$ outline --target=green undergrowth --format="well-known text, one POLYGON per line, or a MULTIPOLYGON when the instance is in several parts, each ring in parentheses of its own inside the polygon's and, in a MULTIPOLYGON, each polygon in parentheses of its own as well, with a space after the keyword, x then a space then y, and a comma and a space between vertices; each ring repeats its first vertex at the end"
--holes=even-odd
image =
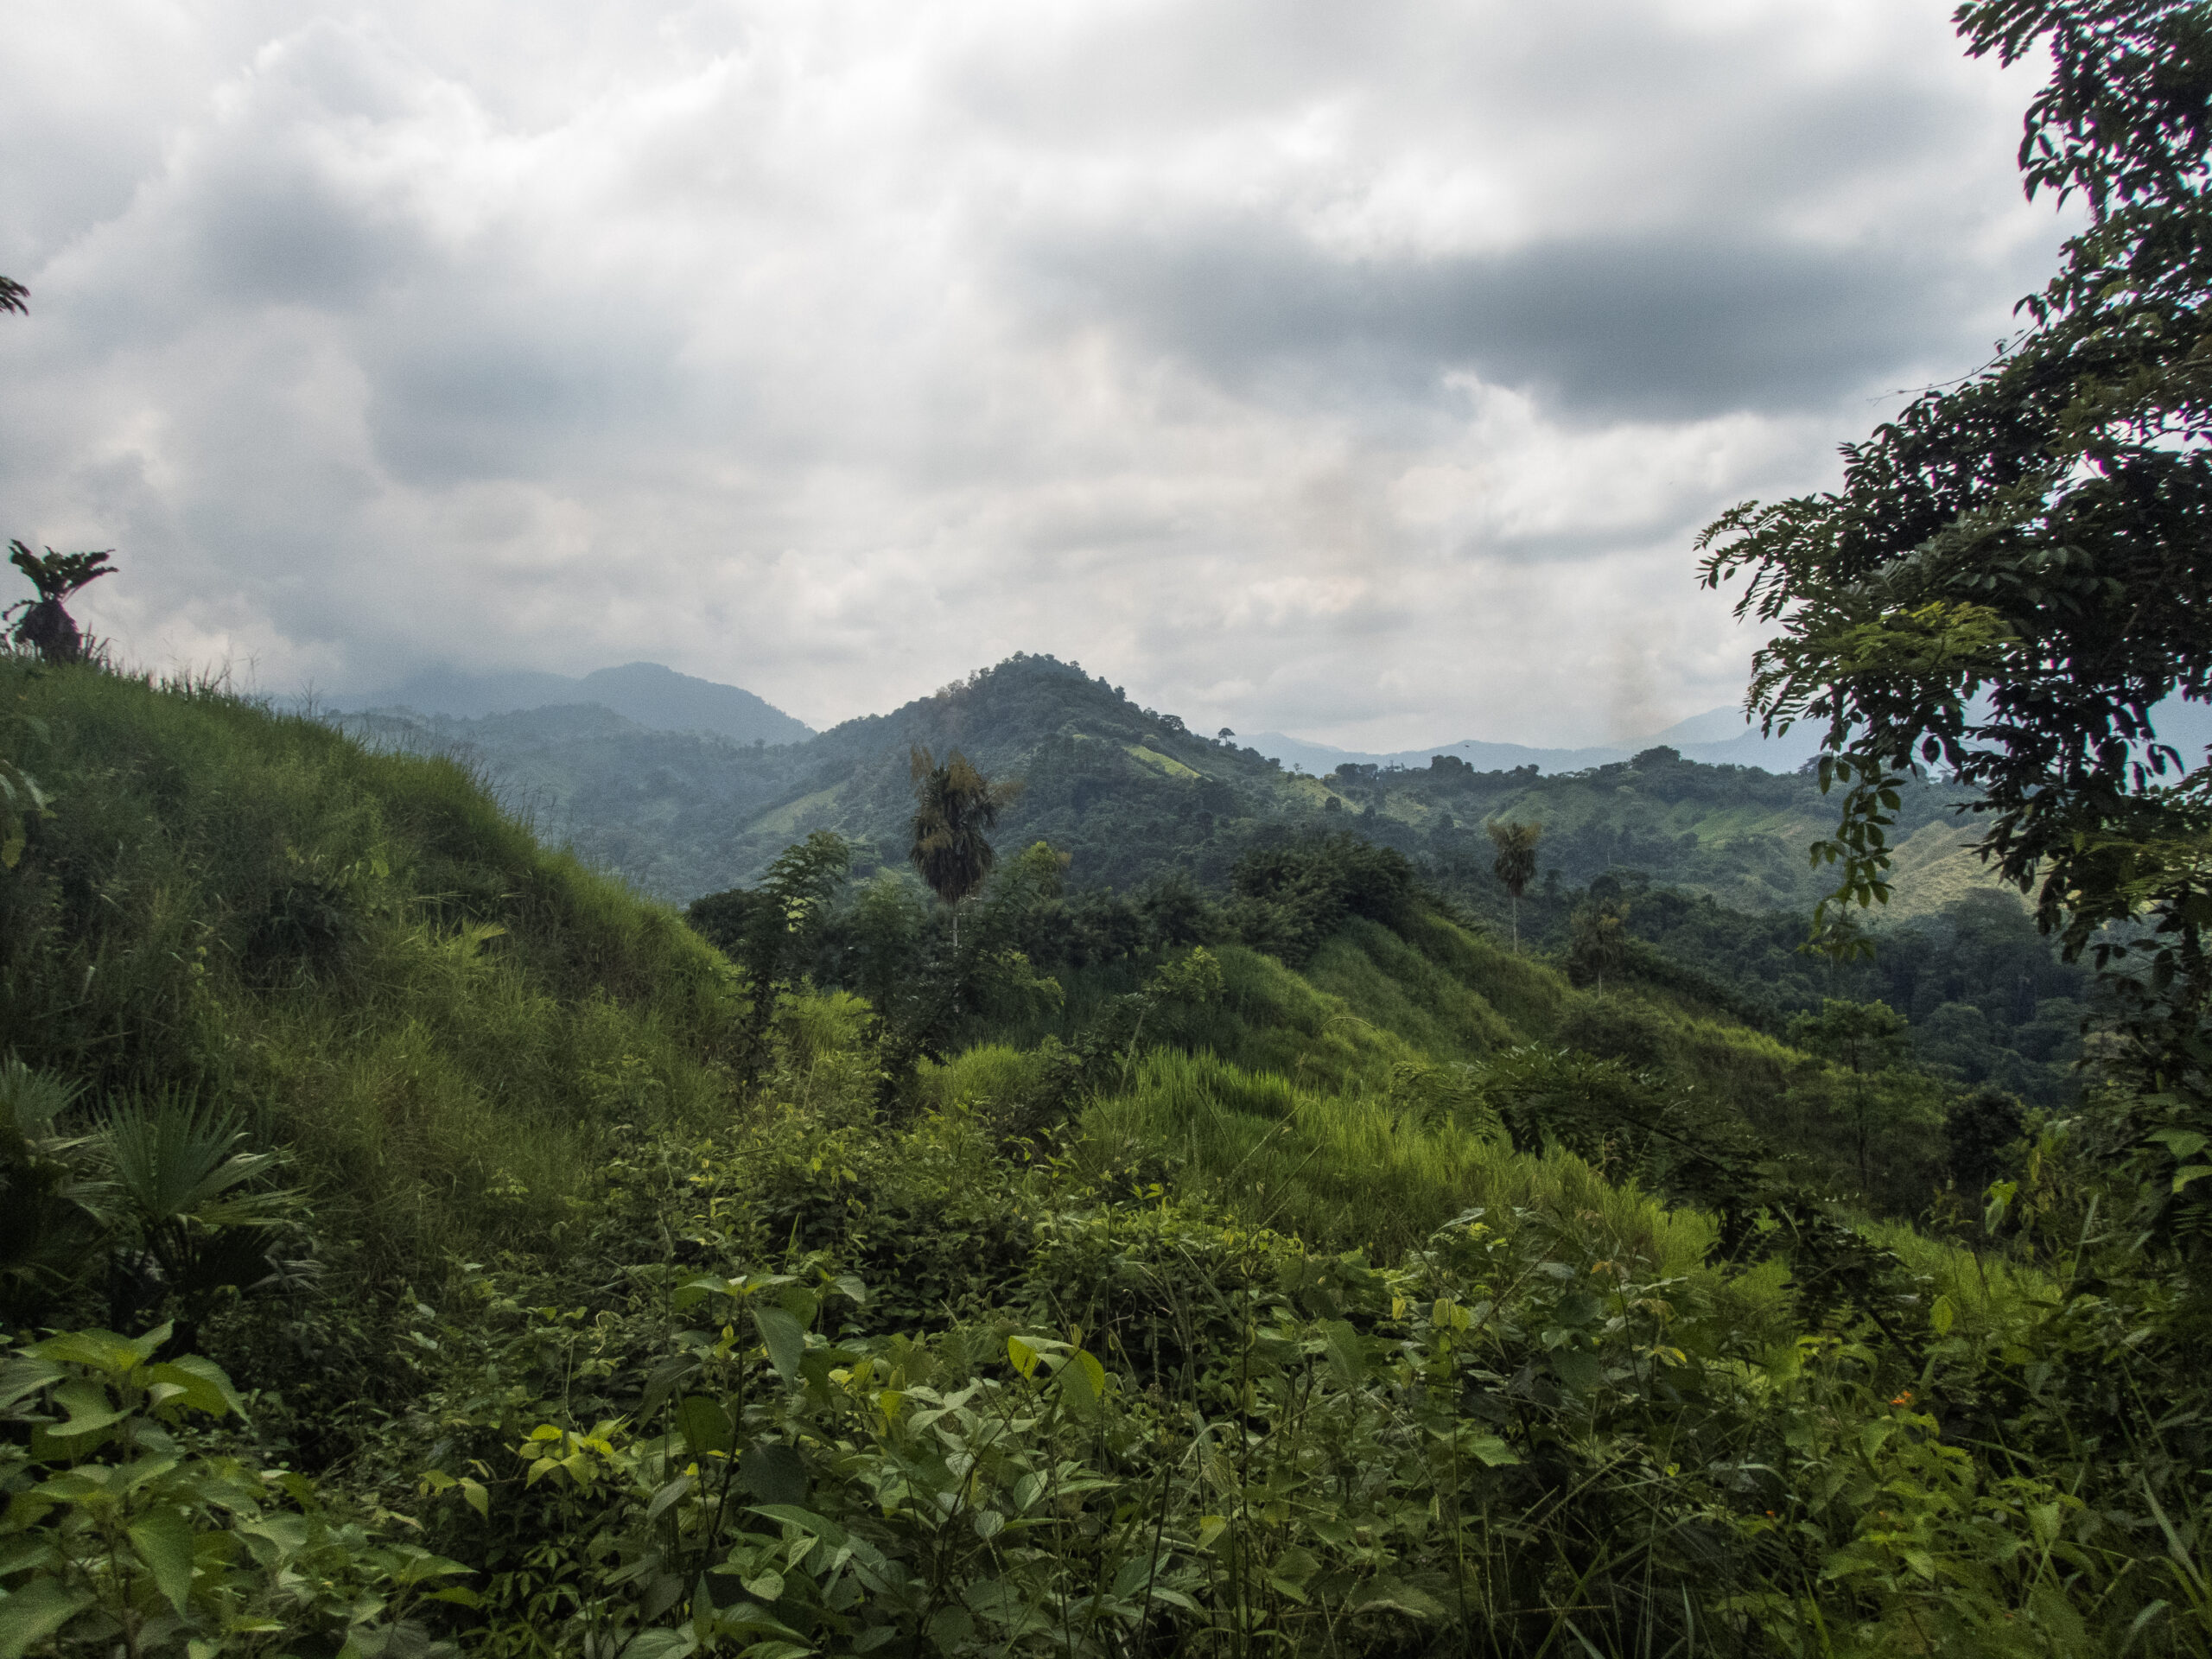
MULTIPOLYGON (((1884 1123, 1882 1151, 1930 1226, 1865 1223, 1777 1154, 1841 1146, 1852 1079, 1675 988, 1579 985, 1412 889, 1319 923, 1330 846, 1283 854, 1241 912, 1156 906, 1181 931, 1037 971, 1011 911, 1054 855, 1033 848, 952 931, 880 885, 848 916, 846 972, 738 969, 666 912, 546 849, 450 761, 378 753, 216 691, 0 662, 0 756, 53 797, 0 885, 8 1211, 0 1224, 19 1328, 0 1397, 0 1656, 248 1654, 1114 1659, 1406 1656, 2205 1655, 2212 1646, 2194 1327, 2100 1222, 2065 1124, 2046 1122, 1994 1223, 1911 1167, 1911 1124, 1884 1123), (191 1177, 130 1184, 118 1147, 197 1146, 191 1177), (1296 970, 1249 940, 1293 940, 1296 970)), ((829 886, 776 902, 763 963, 841 961, 784 946, 842 914, 829 886)))
POLYGON ((452 760, 369 752, 311 720, 283 716, 210 689, 156 686, 86 668, 46 669, 0 662, 0 699, 26 720, 0 727, 0 745, 54 798, 0 893, 0 1029, 22 1061, 69 1076, 97 1096, 194 1096, 223 1101, 290 1150, 334 1238, 356 1238, 382 1268, 424 1271, 450 1254, 550 1239, 612 1124, 705 1117, 728 1093, 714 1052, 735 998, 726 965, 671 914, 548 850, 452 760))
POLYGON ((1326 1250, 1360 1249, 1377 1260, 1397 1261, 1465 1208, 1547 1215, 1564 1224, 1596 1224, 1665 1274, 1702 1262, 1713 1243, 1713 1224, 1690 1210, 1669 1210, 1630 1185, 1611 1184, 1571 1152, 1516 1153, 1492 1125, 1469 1125, 1438 1103, 1430 1073, 1409 1068, 1395 1089, 1335 1090, 1302 1086, 1276 1073, 1252 1071, 1209 1056, 1169 1052, 1146 1056, 1126 1090, 1091 1106, 1083 1117, 1076 1156, 1087 1168, 1157 1167, 1174 1187, 1326 1250))

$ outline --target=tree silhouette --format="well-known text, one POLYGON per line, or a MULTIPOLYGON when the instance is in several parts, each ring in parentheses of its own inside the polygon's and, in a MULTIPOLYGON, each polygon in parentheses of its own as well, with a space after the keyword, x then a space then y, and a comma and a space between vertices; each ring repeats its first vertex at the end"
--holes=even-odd
POLYGON ((959 905, 982 887, 995 863, 995 853, 983 832, 995 827, 998 815, 1020 792, 1019 784, 990 782, 956 748, 940 766, 927 747, 912 748, 909 764, 916 799, 910 861, 940 900, 953 911, 953 948, 957 949, 959 905))
POLYGON ((49 547, 43 556, 33 553, 20 539, 10 543, 10 560, 33 584, 38 598, 20 601, 0 613, 0 620, 16 618, 11 637, 16 645, 30 646, 48 662, 76 662, 88 655, 86 639, 65 607, 64 601, 99 577, 113 573, 112 550, 60 554, 49 547))
POLYGON ((1493 822, 1485 827, 1498 852, 1492 870, 1507 889, 1512 904, 1514 949, 1518 954, 1517 901, 1536 873, 1536 849, 1542 831, 1540 823, 1493 822))
POLYGON ((21 283, 0 275, 0 312, 12 311, 20 314, 27 314, 29 291, 21 283))
POLYGON ((1616 899, 1605 899, 1579 907, 1570 918, 1570 940, 1567 963, 1570 982, 1578 985, 1592 982, 1601 995, 1609 972, 1618 977, 1628 965, 1630 940, 1625 929, 1626 908, 1616 899))

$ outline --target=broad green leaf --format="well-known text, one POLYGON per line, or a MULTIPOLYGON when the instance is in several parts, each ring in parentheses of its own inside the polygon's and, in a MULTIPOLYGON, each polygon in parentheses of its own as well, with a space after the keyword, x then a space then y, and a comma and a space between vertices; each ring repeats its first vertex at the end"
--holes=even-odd
POLYGON ((664 1359, 656 1365, 649 1375, 639 1413, 640 1419, 651 1419, 671 1395, 700 1369, 701 1362, 695 1354, 680 1353, 664 1359))
POLYGON ((1497 1467, 1517 1465, 1521 1460, 1508 1442, 1493 1435, 1478 1434, 1464 1443, 1466 1452, 1488 1466, 1497 1467))
POLYGON ((1337 1515, 1323 1513, 1308 1517, 1307 1529, 1328 1542, 1341 1546, 1351 1542, 1355 1535, 1355 1529, 1350 1522, 1337 1515))
POLYGON ((1007 1342, 1008 1361, 1018 1373, 1026 1378, 1033 1376, 1039 1363, 1039 1356, 1035 1348, 1018 1337, 1010 1337, 1007 1342))
POLYGON ((813 1292, 804 1287, 794 1285, 785 1288, 779 1300, 780 1306, 804 1329, 811 1326, 818 1311, 818 1299, 813 1292))
POLYGON ((797 1381, 804 1349, 804 1326, 784 1307, 755 1304, 752 1310, 753 1319, 766 1347, 772 1363, 786 1385, 797 1381))
POLYGON ((66 1374, 57 1363, 29 1355, 17 1355, 0 1371, 0 1409, 14 1405, 32 1394, 61 1379, 66 1374))
POLYGON ((217 1418, 230 1413, 245 1419, 247 1415, 244 1400, 224 1371, 213 1363, 200 1357, 188 1355, 173 1361, 149 1366, 141 1380, 145 1384, 165 1383, 179 1389, 178 1400, 194 1409, 217 1418))
POLYGON ((652 1524, 672 1504, 679 1501, 693 1484, 691 1476, 687 1473, 679 1475, 666 1483, 656 1491, 648 1505, 645 1516, 648 1525, 652 1524))
POLYGON ((162 1593, 181 1618, 186 1616, 193 1580, 194 1552, 193 1532, 187 1519, 175 1510, 165 1507, 149 1510, 128 1529, 128 1537, 162 1593))
POLYGON ((1955 1323, 1955 1306, 1946 1295, 1937 1295, 1930 1308, 1930 1325, 1939 1338, 1948 1336, 1955 1323))
POLYGON ((20 1659, 33 1646, 42 1642, 92 1603, 90 1594, 66 1588, 55 1579, 41 1576, 0 1600, 0 1659, 20 1659))
POLYGON ((639 1631, 622 1647, 623 1659, 684 1659, 698 1648, 698 1637, 688 1625, 678 1629, 657 1629, 639 1631))
POLYGON ((1382 1575, 1356 1593, 1349 1605, 1353 1611, 1394 1610, 1426 1620, 1442 1617, 1446 1610, 1432 1596, 1389 1575, 1382 1575))
POLYGON ((752 1505, 752 1512, 788 1524, 794 1525, 834 1546, 843 1542, 847 1535, 837 1524, 800 1506, 783 1503, 752 1505))
POLYGON ((59 1565, 62 1559, 50 1536, 43 1534, 34 1534, 10 1540, 0 1548, 0 1578, 12 1577, 38 1567, 59 1565))
POLYGON ((137 1338, 127 1338, 112 1332, 97 1329, 66 1333, 36 1344, 29 1351, 37 1357, 58 1363, 83 1365, 118 1376, 126 1376, 150 1359, 172 1334, 173 1325, 166 1323, 137 1338))
POLYGON ((1369 1370, 1366 1355, 1357 1333, 1349 1322, 1342 1320, 1326 1320, 1321 1326, 1327 1357, 1340 1380, 1348 1386, 1356 1386, 1367 1377, 1369 1370))
POLYGON ((1070 1412, 1085 1422, 1096 1421, 1100 1412, 1105 1378, 1103 1364, 1090 1353, 1078 1349, 1062 1363, 1058 1376, 1062 1395, 1070 1412))
POLYGON ((258 1521, 240 1522, 233 1530, 247 1541, 255 1555, 265 1566, 274 1566, 294 1556, 305 1548, 309 1535, 305 1516, 278 1512, 264 1514, 258 1521))
POLYGON ((2185 1162, 2202 1152, 2212 1141, 2203 1133, 2175 1128, 2167 1128, 2152 1132, 2147 1137, 2150 1141, 2164 1145, 2177 1160, 2185 1162))
POLYGON ((958 1651, 963 1644, 972 1641, 976 1632, 973 1617, 964 1606, 948 1606, 940 1609, 932 1616, 929 1626, 930 1636, 941 1652, 950 1653, 958 1651))
POLYGON ((1598 1387, 1603 1380, 1603 1370, 1597 1353, 1584 1348, 1562 1348, 1551 1356, 1551 1368, 1562 1384, 1579 1392, 1586 1392, 1598 1387))
POLYGON ((807 1478, 804 1465, 795 1447, 779 1442, 760 1442, 748 1448, 738 1463, 738 1477, 741 1486, 749 1495, 768 1504, 802 1504, 807 1495, 807 1478))
POLYGON ((105 1387, 89 1379, 77 1378, 64 1382, 53 1390, 51 1400, 67 1414, 67 1421, 47 1426, 55 1440, 72 1440, 109 1427, 130 1414, 115 1407, 105 1387))
POLYGON ((717 1402, 702 1395, 690 1395, 679 1403, 676 1414, 678 1427, 692 1456, 702 1457, 712 1452, 729 1453, 734 1448, 734 1429, 728 1412, 717 1402))

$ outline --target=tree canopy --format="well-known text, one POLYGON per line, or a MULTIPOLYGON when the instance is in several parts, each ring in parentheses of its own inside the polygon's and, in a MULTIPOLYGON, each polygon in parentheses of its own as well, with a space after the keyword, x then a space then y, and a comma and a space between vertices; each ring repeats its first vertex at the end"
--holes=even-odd
POLYGON ((1981 791, 1986 853, 2080 949, 2097 928, 2149 907, 2159 917, 2159 982, 2178 976, 2199 1006, 2209 986, 2200 932, 2207 918, 2207 772, 2156 740, 2152 708, 2171 695, 2212 697, 2212 25, 2202 6, 2171 0, 1985 0, 1957 14, 1970 53, 2012 62, 2047 45, 2054 73, 2029 109, 2019 158, 2028 193, 2084 202, 2090 225, 2065 244, 2060 272, 2020 306, 2025 326, 1985 368, 1957 385, 1926 392, 1866 442, 1847 445, 1841 490, 1732 509, 1700 537, 1708 586, 1745 576, 1738 613, 1783 626, 1758 659, 1750 703, 1772 729, 1806 718, 1828 723, 1824 776, 1849 784, 1840 827, 1823 853, 1843 865, 1837 898, 1866 903, 1885 894, 1885 825, 1897 779, 1919 763, 1939 764, 1981 791))
POLYGON ((92 582, 113 572, 111 551, 60 553, 49 547, 42 556, 34 553, 22 541, 10 543, 10 562, 30 581, 38 597, 10 606, 0 617, 16 618, 11 635, 16 643, 29 646, 49 661, 76 661, 85 656, 87 647, 80 630, 66 608, 66 601, 92 582))
POLYGON ((995 826, 999 814, 1018 794, 1019 785, 990 782, 956 748, 940 766, 925 747, 912 750, 911 771, 916 790, 910 861, 940 900, 954 906, 975 893, 988 878, 995 862, 995 854, 984 832, 995 826))
POLYGON ((2081 201, 2089 224, 2064 245, 2059 272, 2018 308, 2024 326, 1978 373, 1922 395, 1866 442, 1847 445, 1840 490, 1732 509, 1700 537, 1708 586, 1745 576, 1737 613, 1781 627, 1758 658, 1748 704, 1770 730, 1807 719, 1827 723, 1821 781, 1847 784, 1838 829, 1814 853, 1841 868, 1821 917, 1887 897, 1888 830, 1903 782, 1918 765, 1939 766, 1978 791, 1984 857, 2035 900, 2043 926, 2063 931, 2068 951, 2148 957, 2148 972, 2113 982, 2135 1010, 2126 1027, 2139 1079, 2153 1093, 2206 1075, 2202 1016, 2212 987, 2203 936, 2212 919, 2212 772, 2157 740, 2153 708, 2171 695, 2212 698, 2212 12, 2181 0, 1980 0, 1955 14, 1970 54, 2011 63, 2047 49, 2052 74, 2027 111, 2019 159, 2027 194, 2081 201))

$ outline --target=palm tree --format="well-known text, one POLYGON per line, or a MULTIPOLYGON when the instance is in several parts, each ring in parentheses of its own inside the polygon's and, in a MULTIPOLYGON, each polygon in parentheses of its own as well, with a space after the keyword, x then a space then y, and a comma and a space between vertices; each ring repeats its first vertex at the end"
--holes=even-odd
POLYGON ((20 601, 0 613, 0 620, 20 615, 11 633, 15 643, 30 646, 48 662, 76 662, 88 656, 86 641, 63 602, 94 580, 113 572, 111 550, 62 554, 48 547, 44 556, 35 554, 19 539, 10 543, 10 561, 29 579, 37 593, 36 600, 20 601))
POLYGON ((1492 822, 1485 827, 1498 852, 1492 869, 1507 890, 1512 903, 1514 949, 1518 954, 1517 901, 1536 873, 1536 849, 1542 831, 1540 823, 1492 822))
POLYGON ((285 1161, 280 1153, 241 1151, 246 1131, 233 1113, 172 1097, 149 1106, 133 1104, 109 1116, 99 1138, 111 1183, 111 1205, 136 1243, 118 1259, 111 1316, 124 1323, 147 1301, 172 1298, 176 1326, 173 1346, 188 1351, 222 1291, 281 1278, 288 1269, 272 1258, 280 1241, 305 1220, 305 1196, 295 1189, 271 1189, 264 1184, 285 1161))
POLYGON ((958 906, 982 887, 995 862, 995 853, 982 832, 994 827, 998 815, 1020 791, 1018 783, 992 784, 956 748, 940 766, 925 747, 911 750, 910 765, 916 800, 910 861, 937 896, 953 911, 953 949, 957 950, 958 906))

